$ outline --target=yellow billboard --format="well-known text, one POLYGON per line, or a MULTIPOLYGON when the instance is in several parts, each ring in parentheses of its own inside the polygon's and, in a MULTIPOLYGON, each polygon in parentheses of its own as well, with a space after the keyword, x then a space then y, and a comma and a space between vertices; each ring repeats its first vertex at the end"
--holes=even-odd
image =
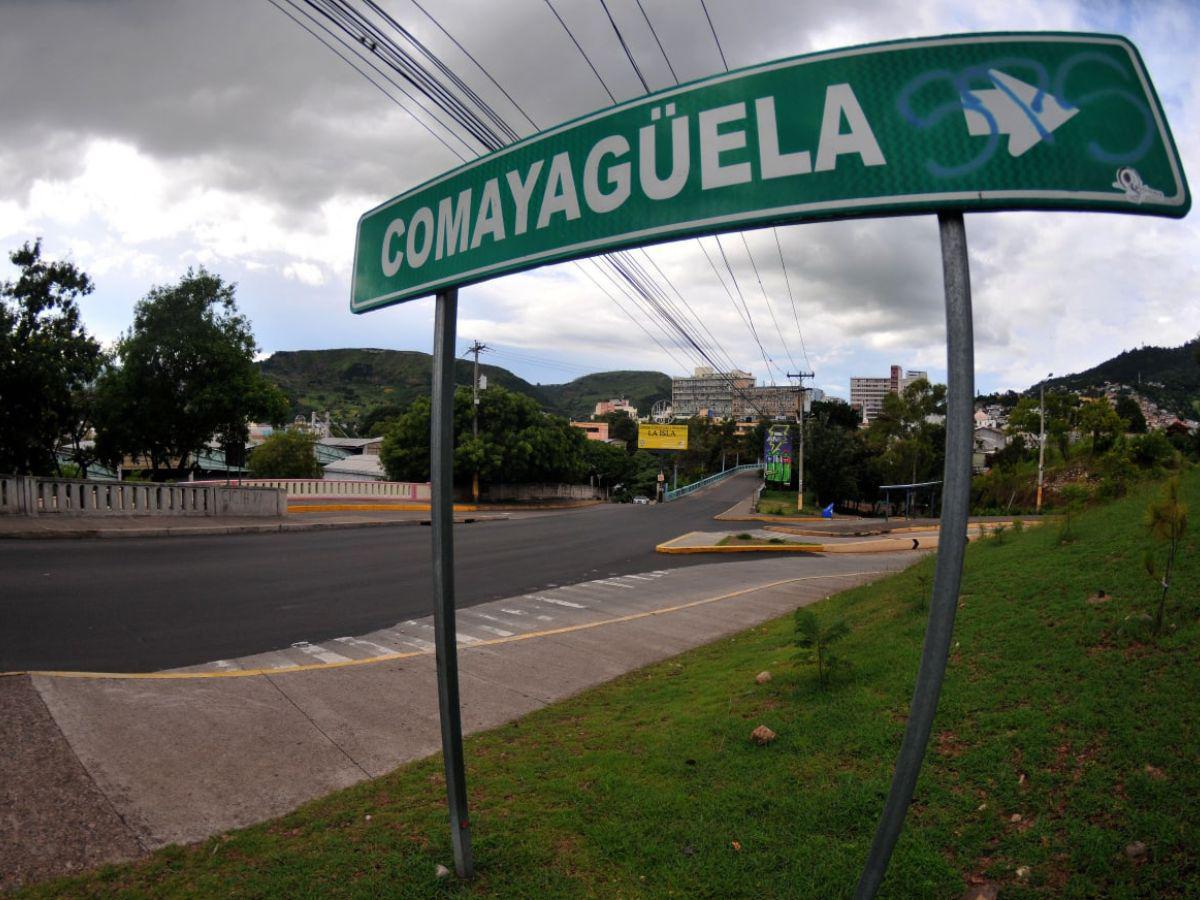
POLYGON ((644 423, 639 425, 638 440, 638 449, 683 450, 687 450, 688 440, 688 428, 686 424, 675 425, 671 424, 662 424, 644 423))

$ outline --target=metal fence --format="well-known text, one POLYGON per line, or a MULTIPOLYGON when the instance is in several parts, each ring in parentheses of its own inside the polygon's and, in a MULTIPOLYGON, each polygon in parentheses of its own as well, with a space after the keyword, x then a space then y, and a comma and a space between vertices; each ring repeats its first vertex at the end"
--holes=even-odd
POLYGON ((669 502, 717 483, 739 472, 761 469, 762 463, 754 463, 732 467, 721 472, 684 486, 675 490, 669 490, 664 493, 664 501, 669 502))

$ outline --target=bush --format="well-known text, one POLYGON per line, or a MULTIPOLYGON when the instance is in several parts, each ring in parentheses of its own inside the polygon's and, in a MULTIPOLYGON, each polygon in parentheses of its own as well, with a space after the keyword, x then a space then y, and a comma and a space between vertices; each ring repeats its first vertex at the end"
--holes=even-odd
POLYGON ((273 478, 320 478, 324 474, 315 456, 315 437, 305 431, 287 430, 272 434, 250 452, 249 467, 255 476, 273 478))
POLYGON ((1130 455, 1133 462, 1142 469, 1155 469, 1171 467, 1175 462, 1176 451, 1170 440, 1163 431, 1152 431, 1130 441, 1130 455))

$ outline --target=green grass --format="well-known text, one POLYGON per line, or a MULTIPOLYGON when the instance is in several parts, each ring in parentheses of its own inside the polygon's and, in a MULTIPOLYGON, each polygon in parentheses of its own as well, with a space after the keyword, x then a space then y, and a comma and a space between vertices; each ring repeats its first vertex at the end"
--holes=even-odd
MULTIPOLYGON (((853 630, 836 648, 852 665, 826 692, 817 688, 814 669, 794 661, 790 616, 677 657, 467 741, 466 754, 478 876, 471 886, 435 881, 435 864, 451 864, 440 759, 429 759, 307 805, 282 819, 28 891, 29 896, 411 897, 472 895, 502 897, 848 897, 867 852, 904 727, 924 625, 918 601, 934 564, 930 557, 902 574, 831 598, 813 607, 823 623, 844 615, 853 630), (759 723, 778 732, 778 740, 761 748, 748 739, 759 723), (765 668, 775 677, 760 687, 754 675, 765 668)), ((1059 543, 1057 527, 1032 528, 970 545, 951 659, 927 760, 882 894, 894 897, 958 897, 970 878, 1000 882, 1003 897, 1197 897, 1200 868, 1200 664, 1200 546, 1194 526, 1181 548, 1164 635, 1153 637, 1135 616, 1153 608, 1156 587, 1141 568, 1147 539, 1142 514, 1157 485, 1081 516, 1071 543, 1059 543), (1132 862, 1123 850, 1132 840, 1146 843, 1146 857, 1132 862), (1100 589, 1111 599, 1091 604, 1100 589)), ((1185 475, 1184 502, 1200 511, 1200 471, 1185 475)))
POLYGON ((816 505, 815 496, 810 494, 806 491, 806 503, 803 511, 797 511, 797 492, 792 490, 765 490, 761 493, 757 511, 763 514, 771 515, 792 516, 802 515, 811 516, 819 514, 819 509, 816 505))

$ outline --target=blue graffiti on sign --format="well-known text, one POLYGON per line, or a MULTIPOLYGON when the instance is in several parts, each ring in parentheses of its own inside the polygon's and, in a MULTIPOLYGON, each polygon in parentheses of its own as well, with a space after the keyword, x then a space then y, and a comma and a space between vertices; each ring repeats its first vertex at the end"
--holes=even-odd
POLYGON ((1052 77, 1042 62, 1024 57, 1000 57, 959 70, 939 69, 923 73, 906 83, 895 98, 898 112, 910 125, 922 131, 934 128, 949 116, 965 115, 970 135, 988 137, 974 157, 954 166, 930 158, 925 161, 926 170, 937 178, 952 178, 970 174, 988 164, 1000 146, 1002 135, 1009 135, 1008 152, 1017 157, 1038 142, 1055 143, 1053 131, 1092 103, 1115 97, 1128 102, 1142 117, 1143 131, 1133 146, 1126 150, 1113 150, 1092 139, 1087 145, 1087 154, 1096 161, 1113 164, 1128 164, 1142 159, 1154 143, 1154 124, 1151 111, 1142 98, 1121 86, 1102 87, 1075 97, 1068 91, 1068 81, 1077 68, 1090 63, 1105 66, 1127 80, 1130 76, 1126 68, 1104 53, 1089 51, 1072 55, 1056 68, 1052 77), (939 104, 923 115, 912 107, 919 94, 931 85, 945 82, 953 88, 956 99, 939 104), (988 81, 989 88, 974 87, 981 81, 988 81))

